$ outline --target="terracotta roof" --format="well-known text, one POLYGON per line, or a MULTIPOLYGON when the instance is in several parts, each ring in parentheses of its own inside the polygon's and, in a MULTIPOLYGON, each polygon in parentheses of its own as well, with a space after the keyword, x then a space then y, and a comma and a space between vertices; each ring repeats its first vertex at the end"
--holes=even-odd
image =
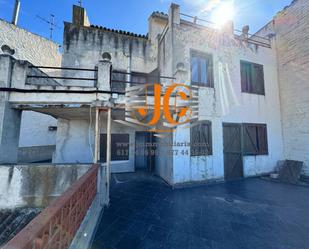
POLYGON ((153 15, 166 18, 168 17, 168 14, 167 14, 163 12, 155 11, 151 14, 153 15))
POLYGON ((100 29, 102 30, 111 32, 124 35, 135 37, 139 38, 148 39, 148 34, 146 35, 138 34, 122 30, 118 30, 112 29, 105 27, 96 25, 92 25, 89 27, 100 29))
POLYGON ((28 224, 31 220, 37 216, 40 211, 40 209, 34 208, 19 208, 21 209, 9 210, 0 210, 0 246, 6 243, 11 239, 28 224))

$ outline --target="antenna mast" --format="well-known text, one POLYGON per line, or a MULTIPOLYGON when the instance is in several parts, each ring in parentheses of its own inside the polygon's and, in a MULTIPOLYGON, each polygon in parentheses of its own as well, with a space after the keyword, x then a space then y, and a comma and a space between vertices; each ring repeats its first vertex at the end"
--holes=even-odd
POLYGON ((49 24, 50 30, 50 40, 52 40, 53 36, 54 29, 55 27, 59 29, 61 28, 59 26, 55 24, 55 16, 54 14, 50 14, 50 20, 48 20, 38 15, 36 17, 40 19, 48 24, 49 24))
POLYGON ((82 6, 82 0, 78 0, 78 3, 81 8, 82 6))

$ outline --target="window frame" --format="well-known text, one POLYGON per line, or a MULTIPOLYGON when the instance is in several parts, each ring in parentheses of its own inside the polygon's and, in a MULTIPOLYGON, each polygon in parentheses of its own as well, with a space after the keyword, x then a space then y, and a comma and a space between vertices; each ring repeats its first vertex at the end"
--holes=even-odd
POLYGON ((264 65, 248 61, 242 60, 240 60, 240 66, 241 88, 241 92, 244 93, 252 94, 261 95, 265 96, 265 80, 264 65), (261 91, 256 90, 258 89, 253 89, 254 84, 254 80, 256 80, 255 84, 256 83, 257 85, 258 80, 253 78, 258 78, 256 73, 255 67, 257 67, 261 69, 262 70, 261 79, 262 83, 261 81, 261 91), (248 83, 249 82, 244 83, 243 74, 243 65, 250 66, 250 82, 248 83))
MULTIPOLYGON (((191 123, 190 132, 190 156, 193 157, 205 156, 209 156, 213 155, 213 147, 212 128, 212 122, 207 120, 203 121, 200 121, 196 123, 191 123), (209 139, 209 141, 207 141, 208 146, 207 149, 204 150, 199 147, 198 150, 199 150, 198 153, 195 153, 191 151, 196 150, 196 146, 192 146, 192 137, 193 131, 192 129, 197 127, 197 126, 201 128, 202 126, 206 126, 208 127, 207 129, 208 133, 207 136, 209 139)), ((199 130, 199 134, 200 133, 203 131, 199 130)), ((203 142, 200 139, 199 143, 203 142)))
POLYGON ((243 153, 246 157, 251 155, 255 156, 260 155, 269 155, 268 136, 268 131, 267 124, 255 123, 243 123, 243 149, 243 153), (251 146, 255 142, 254 146, 256 146, 255 151, 251 151, 246 147, 247 145, 245 138, 245 136, 248 136, 250 141, 251 141, 251 146), (248 127, 254 127, 255 129, 255 141, 253 141, 248 132, 248 127), (262 127, 265 132, 264 133, 264 147, 263 147, 260 135, 260 130, 262 127))
POLYGON ((190 79, 191 85, 202 87, 214 88, 214 67, 213 56, 211 53, 207 53, 194 50, 191 49, 190 52, 190 79), (201 63, 198 63, 198 82, 193 81, 192 66, 192 59, 195 57, 204 59, 207 61, 212 63, 210 65, 206 63, 206 78, 207 82, 206 84, 201 82, 202 75, 201 74, 201 63))

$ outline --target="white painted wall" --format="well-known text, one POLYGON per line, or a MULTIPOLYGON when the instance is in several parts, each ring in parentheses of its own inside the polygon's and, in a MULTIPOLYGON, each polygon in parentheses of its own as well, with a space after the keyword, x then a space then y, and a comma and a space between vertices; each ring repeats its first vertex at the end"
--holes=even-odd
MULTIPOLYGON (((94 118, 93 116, 91 128, 89 132, 89 120, 72 120, 58 119, 58 126, 56 142, 56 149, 53 160, 53 163, 90 163, 94 160, 92 155, 94 148, 94 118), (88 138, 90 133, 90 139, 88 138)), ((112 172, 134 172, 135 164, 135 131, 138 130, 120 124, 112 120, 112 133, 119 134, 129 134, 129 160, 123 161, 111 161, 111 168, 112 172)), ((102 114, 100 120, 101 134, 106 134, 106 114, 102 114)))
POLYGON ((56 150, 53 159, 53 163, 89 163, 93 162, 93 157, 94 143, 93 139, 94 137, 93 126, 89 128, 89 122, 86 120, 68 120, 58 118, 58 126, 56 138, 56 150))
POLYGON ((21 133, 19 141, 19 147, 41 146, 48 145, 56 145, 56 131, 49 131, 48 126, 57 126, 57 120, 51 116, 35 112, 29 111, 24 111, 22 114, 21 129, 21 133))
MULTIPOLYGON (((183 24, 184 25, 176 26, 174 42, 175 40, 175 46, 174 63, 183 62, 187 73, 184 82, 190 82, 190 49, 212 54, 214 62, 214 89, 206 88, 199 89, 199 120, 208 120, 212 122, 212 127, 213 155, 200 157, 192 157, 185 155, 174 155, 173 160, 173 182, 178 183, 207 180, 220 179, 224 177, 223 144, 223 138, 222 123, 226 122, 239 123, 267 123, 268 136, 269 156, 248 156, 244 157, 244 172, 245 176, 251 176, 272 171, 276 165, 277 161, 283 159, 283 146, 279 95, 276 54, 275 49, 264 48, 260 47, 257 49, 253 46, 247 46, 242 44, 230 37, 214 33, 207 29, 201 29, 183 24), (241 93, 240 66, 240 60, 244 60, 264 65, 265 91, 265 96, 262 96, 253 94, 241 93), (226 76, 222 87, 227 89, 228 96, 231 97, 231 92, 234 91, 238 104, 230 101, 227 106, 227 110, 223 112, 222 96, 220 90, 220 83, 219 78, 220 64, 221 62, 224 68, 227 64, 232 84, 231 90, 228 85, 226 76)), ((174 141, 179 142, 190 141, 190 130, 178 127, 174 135, 174 141)), ((179 150, 176 146, 173 150, 179 150)), ((189 152, 191 148, 186 148, 189 152)))

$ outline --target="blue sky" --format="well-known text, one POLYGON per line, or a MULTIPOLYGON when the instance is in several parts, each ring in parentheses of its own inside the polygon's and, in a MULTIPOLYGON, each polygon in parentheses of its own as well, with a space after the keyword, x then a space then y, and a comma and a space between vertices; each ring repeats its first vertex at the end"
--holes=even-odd
MULTIPOLYGON (((147 19, 152 12, 156 10, 167 13, 171 0, 83 0, 83 5, 86 9, 91 23, 116 29, 126 30, 137 33, 146 34, 148 27, 147 19)), ((56 23, 62 28, 63 26, 63 21, 71 21, 72 5, 78 2, 73 0, 21 0, 21 11, 19 21, 20 26, 32 32, 49 38, 49 26, 36 17, 36 14, 48 19, 51 13, 55 15, 56 23)), ((239 29, 243 26, 249 24, 251 33, 257 30, 273 18, 272 17, 286 6, 290 4, 292 0, 233 0, 236 7, 236 15, 234 19, 235 27, 239 29)), ((219 2, 228 0, 175 0, 174 2, 181 5, 181 12, 188 14, 201 16, 209 20, 209 15, 200 12, 205 6, 209 7, 210 1, 213 7, 219 2)), ((14 0, 0 0, 0 18, 11 21, 14 3, 14 0)), ((55 31, 54 40, 62 45, 62 29, 57 29, 55 31)))

